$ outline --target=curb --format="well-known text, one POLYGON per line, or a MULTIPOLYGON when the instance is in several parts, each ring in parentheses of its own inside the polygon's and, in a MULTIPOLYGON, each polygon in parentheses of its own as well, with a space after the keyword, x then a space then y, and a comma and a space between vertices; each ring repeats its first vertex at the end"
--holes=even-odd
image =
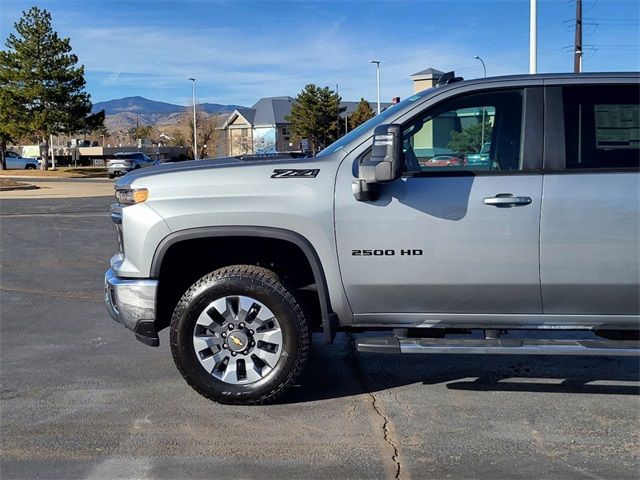
POLYGON ((24 190, 34 190, 40 188, 34 185, 26 185, 24 186, 10 186, 0 187, 0 191, 5 191, 24 190))
POLYGON ((90 177, 76 176, 72 177, 54 176, 37 176, 15 175, 0 175, 0 179, 9 179, 30 180, 34 181, 51 180, 76 180, 78 179, 100 181, 98 180, 111 180, 106 175, 103 177, 90 177))

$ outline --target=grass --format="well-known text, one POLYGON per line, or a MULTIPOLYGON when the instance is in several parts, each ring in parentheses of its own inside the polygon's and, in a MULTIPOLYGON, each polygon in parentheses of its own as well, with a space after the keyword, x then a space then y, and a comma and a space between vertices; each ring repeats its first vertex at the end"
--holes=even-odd
POLYGON ((13 177, 17 176, 34 177, 47 177, 70 178, 106 178, 106 167, 58 167, 55 171, 51 170, 0 170, 0 177, 13 177))

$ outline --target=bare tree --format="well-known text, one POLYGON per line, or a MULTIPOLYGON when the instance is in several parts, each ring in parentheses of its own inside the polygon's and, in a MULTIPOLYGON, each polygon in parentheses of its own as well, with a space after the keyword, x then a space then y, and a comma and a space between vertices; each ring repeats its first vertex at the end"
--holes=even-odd
POLYGON ((198 147, 199 153, 198 158, 206 158, 215 155, 216 150, 221 138, 220 131, 215 117, 210 116, 203 112, 199 112, 202 113, 202 118, 197 119, 198 123, 197 136, 198 134, 199 143, 198 147))
POLYGON ((131 129, 130 133, 136 140, 139 139, 143 140, 152 138, 154 134, 154 130, 153 126, 149 125, 140 125, 131 129))
MULTIPOLYGON (((220 120, 215 116, 210 115, 201 110, 196 110, 197 135, 198 147, 198 158, 205 158, 215 153, 221 140, 221 136, 219 126, 220 120)), ((188 107, 180 118, 179 124, 179 128, 188 134, 182 138, 193 139, 193 111, 188 107)), ((186 141, 192 148, 191 142, 186 141)))
POLYGON ((233 152, 237 152, 241 155, 245 155, 253 152, 253 143, 250 136, 236 136, 232 137, 231 142, 233 148, 232 149, 233 152))
POLYGON ((270 136, 258 136, 253 139, 253 153, 266 153, 274 150, 275 144, 275 138, 270 136))

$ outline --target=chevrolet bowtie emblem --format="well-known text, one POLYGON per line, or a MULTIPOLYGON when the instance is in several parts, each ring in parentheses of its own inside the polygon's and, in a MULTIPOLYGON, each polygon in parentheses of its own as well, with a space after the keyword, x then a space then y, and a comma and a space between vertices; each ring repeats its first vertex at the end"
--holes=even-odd
POLYGON ((230 337, 231 339, 236 345, 241 346, 242 346, 242 341, 235 336, 231 335, 230 337))

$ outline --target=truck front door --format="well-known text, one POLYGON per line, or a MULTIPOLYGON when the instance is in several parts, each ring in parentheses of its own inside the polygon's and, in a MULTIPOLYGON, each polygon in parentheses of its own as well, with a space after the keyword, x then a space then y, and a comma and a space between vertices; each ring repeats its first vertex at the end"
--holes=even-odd
POLYGON ((338 255, 345 291, 357 322, 365 324, 396 323, 422 324, 443 321, 473 324, 473 319, 490 313, 511 322, 510 314, 538 314, 542 313, 539 268, 539 224, 542 182, 540 171, 541 147, 541 88, 500 90, 466 95, 444 101, 403 124, 406 171, 401 179, 381 186, 379 200, 360 202, 351 194, 354 166, 362 157, 344 160, 337 177, 335 208, 338 255))

